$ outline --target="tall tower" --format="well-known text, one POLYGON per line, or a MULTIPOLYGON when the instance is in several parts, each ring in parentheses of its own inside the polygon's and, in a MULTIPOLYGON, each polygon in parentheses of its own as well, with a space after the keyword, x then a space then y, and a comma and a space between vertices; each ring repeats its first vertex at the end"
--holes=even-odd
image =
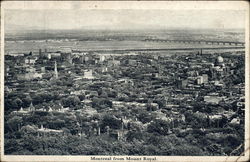
POLYGON ((39 56, 41 59, 42 55, 42 51, 43 50, 39 49, 39 56))
POLYGON ((54 71, 55 73, 54 74, 56 79, 58 79, 58 77, 57 64, 55 60, 55 64, 54 71))

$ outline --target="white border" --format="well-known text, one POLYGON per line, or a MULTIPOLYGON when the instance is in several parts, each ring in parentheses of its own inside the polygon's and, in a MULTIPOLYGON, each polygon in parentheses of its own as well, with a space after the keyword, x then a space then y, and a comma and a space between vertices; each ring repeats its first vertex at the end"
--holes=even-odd
MULTIPOLYGON (((1 74, 1 115, 1 160, 4 161, 71 161, 95 161, 90 159, 91 156, 9 156, 3 155, 3 125, 4 117, 3 119, 4 110, 3 112, 4 88, 4 47, 4 9, 38 9, 42 10, 47 9, 75 9, 73 10, 82 9, 160 9, 183 10, 202 10, 206 9, 209 10, 213 9, 224 10, 246 10, 246 30, 245 35, 246 55, 245 83, 246 87, 245 92, 246 92, 245 133, 245 148, 247 149, 244 156, 240 157, 234 156, 229 157, 223 156, 156 156, 158 161, 237 161, 247 161, 249 158, 249 94, 249 37, 249 3, 245 1, 201 1, 160 1, 155 2, 149 1, 124 1, 120 2, 116 1, 86 1, 82 2, 76 1, 77 2, 67 1, 28 1, 24 2, 20 1, 5 1, 1 3, 1 74)), ((118 156, 121 157, 129 157, 127 156, 118 156)), ((113 157, 118 157, 116 156, 110 156, 113 157)))

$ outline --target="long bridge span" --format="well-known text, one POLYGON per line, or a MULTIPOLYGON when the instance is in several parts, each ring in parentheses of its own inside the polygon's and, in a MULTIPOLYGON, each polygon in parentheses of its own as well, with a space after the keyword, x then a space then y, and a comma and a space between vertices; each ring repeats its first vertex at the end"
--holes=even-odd
POLYGON ((189 44, 191 43, 206 44, 214 44, 221 45, 219 44, 226 45, 232 45, 241 46, 245 46, 245 43, 244 42, 228 41, 220 41, 204 40, 181 40, 165 39, 146 39, 143 41, 159 42, 168 42, 181 43, 185 43, 189 44))
POLYGON ((237 49, 240 50, 244 50, 245 47, 241 46, 233 46, 229 47, 219 47, 215 48, 213 47, 199 48, 201 47, 197 48, 149 48, 133 49, 108 49, 92 50, 85 50, 81 52, 90 52, 88 51, 95 52, 110 52, 108 53, 113 52, 146 52, 153 51, 151 52, 156 51, 154 52, 161 51, 180 51, 185 50, 183 51, 190 50, 201 50, 199 49, 206 50, 231 50, 229 49, 233 50, 237 49))

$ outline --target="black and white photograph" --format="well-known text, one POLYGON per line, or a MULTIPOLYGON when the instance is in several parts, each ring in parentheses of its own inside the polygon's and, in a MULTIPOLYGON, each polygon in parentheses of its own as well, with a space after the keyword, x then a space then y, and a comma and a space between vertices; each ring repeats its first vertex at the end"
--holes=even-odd
POLYGON ((162 161, 166 158, 175 156, 181 159, 186 156, 200 158, 209 157, 235 157, 234 161, 245 161, 249 153, 249 107, 247 99, 248 93, 249 64, 248 41, 249 37, 248 20, 249 4, 245 2, 227 2, 201 2, 164 2, 59 2, 21 2, 4 2, 1 17, 1 118, 1 135, 2 149, 1 156, 7 157, 16 157, 13 161, 19 161, 23 157, 28 157, 35 161, 42 160, 34 157, 85 157, 85 161, 162 161))

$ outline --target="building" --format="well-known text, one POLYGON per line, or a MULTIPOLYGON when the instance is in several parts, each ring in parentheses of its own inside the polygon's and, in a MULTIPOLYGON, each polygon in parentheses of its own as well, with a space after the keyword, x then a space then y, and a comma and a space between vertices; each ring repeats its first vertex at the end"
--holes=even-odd
POLYGON ((204 96, 204 101, 211 104, 219 104, 219 102, 223 100, 223 97, 220 97, 216 95, 206 95, 208 96, 204 96))
POLYGON ((219 66, 223 64, 224 60, 222 56, 218 56, 215 62, 215 65, 218 66, 219 66))
POLYGON ((129 59, 128 62, 129 65, 133 66, 137 66, 137 61, 135 60, 129 59))
POLYGON ((197 84, 209 83, 208 82, 208 75, 207 74, 203 74, 199 76, 198 76, 196 80, 197 84))
POLYGON ((156 55, 156 54, 152 57, 156 60, 160 59, 159 58, 159 55, 156 55))
POLYGON ((111 60, 109 61, 108 62, 108 66, 119 66, 120 65, 120 61, 118 60, 111 60))
POLYGON ((39 49, 39 58, 43 58, 47 56, 47 50, 46 48, 44 52, 42 52, 42 49, 39 49))
POLYGON ((31 111, 35 111, 35 107, 34 107, 32 102, 31 102, 29 107, 28 110, 31 111))
POLYGON ((61 47, 60 50, 62 60, 67 62, 71 64, 72 64, 72 49, 69 47, 61 47))
POLYGON ((103 55, 99 55, 99 61, 101 62, 105 61, 105 56, 103 55))
POLYGON ((42 49, 39 49, 39 56, 40 58, 43 57, 42 54, 42 49))
POLYGON ((117 140, 122 140, 125 136, 126 132, 122 130, 112 130, 109 134, 109 136, 116 139, 117 140))
POLYGON ((16 57, 23 57, 24 55, 24 53, 10 52, 6 55, 16 57))
POLYGON ((32 66, 28 66, 27 68, 26 66, 26 72, 35 72, 36 70, 37 69, 32 66))
POLYGON ((203 80, 204 83, 208 83, 208 75, 206 74, 202 74, 203 80))
POLYGON ((49 59, 53 58, 51 57, 51 53, 48 53, 47 55, 47 59, 51 60, 49 59))
POLYGON ((59 130, 51 129, 43 127, 43 125, 41 125, 41 128, 37 130, 38 136, 45 135, 52 135, 63 134, 64 133, 63 130, 59 130))
POLYGON ((45 71, 45 67, 41 67, 41 72, 44 73, 45 73, 46 69, 45 71))
POLYGON ((102 74, 103 73, 108 71, 108 68, 106 67, 102 67, 101 70, 102 74))
POLYGON ((61 54, 59 53, 52 52, 54 53, 50 53, 52 59, 53 58, 57 58, 61 57, 61 54))
POLYGON ((42 78, 42 74, 35 72, 27 72, 29 73, 19 74, 17 75, 17 79, 20 80, 30 80, 35 79, 42 78))
POLYGON ((32 64, 32 65, 36 63, 37 58, 35 57, 28 57, 24 60, 25 62, 25 64, 32 64))
POLYGON ((90 60, 89 56, 84 56, 84 61, 86 62, 90 60))
POLYGON ((84 73, 84 78, 89 79, 94 79, 93 75, 93 71, 91 70, 85 70, 84 73))
POLYGON ((177 82, 177 88, 181 88, 179 89, 186 88, 187 87, 188 81, 187 79, 182 80, 178 79, 180 80, 177 80, 176 84, 177 82))
POLYGON ((197 79, 197 84, 203 84, 204 83, 203 76, 198 76, 197 79))

